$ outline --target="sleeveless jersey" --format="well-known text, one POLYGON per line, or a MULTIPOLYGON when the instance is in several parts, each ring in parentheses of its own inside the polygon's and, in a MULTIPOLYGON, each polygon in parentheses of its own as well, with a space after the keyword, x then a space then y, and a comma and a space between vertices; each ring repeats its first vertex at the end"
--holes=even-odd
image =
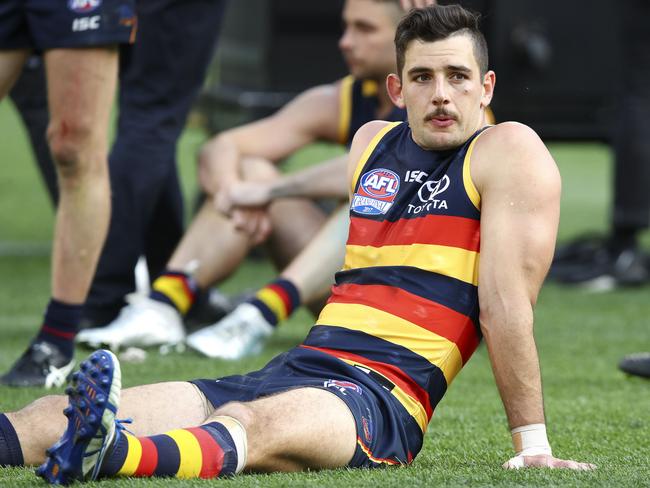
POLYGON ((344 267, 336 276, 330 299, 301 347, 315 349, 332 355, 359 368, 379 381, 404 407, 424 432, 435 408, 453 379, 474 352, 480 341, 478 290, 479 239, 480 231, 480 197, 470 178, 469 163, 473 147, 480 130, 460 147, 445 151, 425 151, 412 141, 409 124, 397 122, 387 126, 377 134, 362 156, 352 183, 351 220, 344 267))
MULTIPOLYGON (((378 90, 378 84, 374 80, 364 79, 356 79, 350 75, 342 79, 340 88, 339 109, 340 116, 339 123, 339 143, 349 146, 357 130, 366 123, 380 118, 377 113, 379 107, 378 90)), ((406 121, 406 111, 395 106, 383 120, 390 121, 406 121)))

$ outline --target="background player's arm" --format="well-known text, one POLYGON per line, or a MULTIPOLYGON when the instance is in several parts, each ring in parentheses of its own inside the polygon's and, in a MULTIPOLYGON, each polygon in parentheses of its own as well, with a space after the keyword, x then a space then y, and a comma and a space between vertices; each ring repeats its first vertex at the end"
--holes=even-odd
POLYGON ((275 114, 255 122, 223 132, 206 143, 201 151, 200 162, 200 179, 202 187, 208 194, 215 195, 223 188, 227 188, 240 179, 240 161, 245 157, 257 157, 276 162, 286 157, 298 149, 317 139, 337 141, 339 118, 339 84, 316 87, 306 91, 290 102, 275 114))
MULTIPOLYGON (((488 130, 477 142, 471 168, 472 178, 481 196, 481 253, 479 275, 479 300, 481 308, 480 321, 497 385, 504 405, 510 428, 545 423, 540 370, 533 330, 533 308, 552 259, 559 217, 561 183, 558 170, 546 147, 532 130, 520 124, 505 123, 488 130)), ((588 469, 589 465, 556 459, 549 455, 538 455, 525 457, 526 465, 588 469)))
POLYGON ((317 198, 338 198, 343 199, 347 196, 346 171, 348 156, 344 155, 291 173, 270 181, 241 181, 234 184, 229 190, 230 198, 234 206, 254 207, 266 205, 276 198, 298 197, 317 198))

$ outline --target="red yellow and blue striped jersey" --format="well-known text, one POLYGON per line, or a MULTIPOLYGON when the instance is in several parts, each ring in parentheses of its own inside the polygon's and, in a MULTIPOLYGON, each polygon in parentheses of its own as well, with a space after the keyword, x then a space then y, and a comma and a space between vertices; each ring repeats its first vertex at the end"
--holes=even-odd
MULTIPOLYGON (((377 95, 379 87, 376 81, 368 79, 356 79, 351 74, 341 80, 339 94, 339 126, 338 131, 340 143, 349 146, 357 130, 366 123, 380 118, 378 113, 379 101, 377 95)), ((383 119, 387 121, 406 121, 406 110, 395 106, 383 119)))
POLYGON ((331 297, 302 346, 330 354, 369 373, 389 390, 406 409, 424 432, 435 408, 453 379, 474 352, 480 341, 478 290, 478 276, 480 233, 480 196, 470 177, 469 164, 474 144, 482 131, 476 133, 458 148, 444 151, 426 151, 413 142, 409 124, 396 122, 386 126, 371 142, 359 162, 352 184, 351 219, 344 266, 337 274, 331 297))

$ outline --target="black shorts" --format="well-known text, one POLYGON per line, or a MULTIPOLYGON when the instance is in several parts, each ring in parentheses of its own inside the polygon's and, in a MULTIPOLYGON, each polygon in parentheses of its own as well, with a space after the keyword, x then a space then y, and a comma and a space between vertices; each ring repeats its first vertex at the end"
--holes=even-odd
POLYGON ((361 370, 325 353, 301 347, 297 347, 275 358, 261 370, 244 375, 236 375, 215 380, 203 379, 192 381, 201 391, 215 408, 232 401, 246 402, 292 389, 303 387, 313 387, 328 390, 344 401, 352 413, 355 420, 357 431, 357 446, 349 467, 374 467, 409 464, 422 447, 422 431, 412 417, 387 389, 370 376, 361 370))
POLYGON ((57 48, 66 48, 85 47, 129 43, 134 41, 137 24, 135 9, 135 0, 0 0, 0 50, 29 48, 41 51, 57 48))

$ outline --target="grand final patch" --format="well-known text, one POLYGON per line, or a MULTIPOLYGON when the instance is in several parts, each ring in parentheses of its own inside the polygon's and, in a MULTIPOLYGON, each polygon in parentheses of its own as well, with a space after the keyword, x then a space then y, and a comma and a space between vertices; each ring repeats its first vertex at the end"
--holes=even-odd
POLYGON ((397 174, 387 169, 379 168, 363 174, 360 180, 360 184, 357 191, 353 196, 351 207, 352 211, 360 214, 373 215, 386 214, 391 207, 400 187, 400 180, 397 174))
POLYGON ((83 14, 88 13, 98 8, 101 4, 101 0, 68 0, 68 5, 69 9, 76 13, 83 14))

